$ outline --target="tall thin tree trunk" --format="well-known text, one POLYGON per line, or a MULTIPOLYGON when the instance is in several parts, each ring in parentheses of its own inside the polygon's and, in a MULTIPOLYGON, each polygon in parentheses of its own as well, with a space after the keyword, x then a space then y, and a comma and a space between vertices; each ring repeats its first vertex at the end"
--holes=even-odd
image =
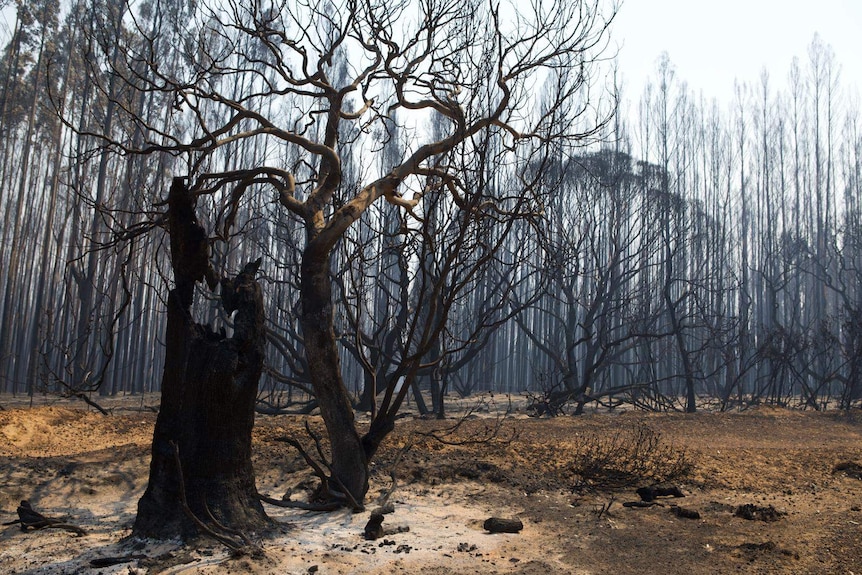
MULTIPOLYGON (((22 229, 25 207, 25 199, 30 197, 27 191, 28 175, 36 169, 30 166, 30 155, 32 148, 32 141, 36 123, 36 97, 42 77, 43 57, 46 32, 43 28, 33 83, 33 96, 30 106, 28 123, 21 160, 21 172, 15 210, 14 224, 11 230, 11 239, 7 239, 8 226, 4 229, 3 246, 9 246, 9 259, 7 273, 7 280, 3 303, 3 320, 0 326, 0 348, 4 356, 0 359, 0 377, 4 378, 13 377, 16 365, 20 358, 8 352, 12 346, 11 339, 13 333, 23 333, 21 318, 21 305, 17 300, 22 281, 18 278, 23 248, 21 244, 21 235, 28 232, 22 229)), ((17 391, 18 379, 13 382, 13 392, 17 391)))

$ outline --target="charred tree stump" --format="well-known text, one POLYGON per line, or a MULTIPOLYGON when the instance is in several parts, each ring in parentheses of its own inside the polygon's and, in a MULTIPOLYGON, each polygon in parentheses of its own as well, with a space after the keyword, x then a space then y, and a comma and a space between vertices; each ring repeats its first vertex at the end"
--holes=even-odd
POLYGON ((235 279, 221 281, 222 305, 229 314, 236 311, 233 337, 228 337, 194 321, 191 314, 197 283, 206 280, 212 290, 217 284, 208 260, 208 241, 205 231, 196 221, 194 196, 189 193, 182 178, 175 178, 168 199, 168 220, 175 285, 168 297, 165 362, 162 382, 161 405, 154 432, 149 484, 138 505, 138 512, 133 531, 135 535, 156 538, 190 537, 200 533, 199 524, 190 514, 217 531, 233 532, 252 531, 266 527, 270 522, 258 498, 251 458, 251 441, 256 393, 263 365, 265 337, 262 295, 255 277, 260 260, 247 265, 235 279))
POLYGON ((364 529, 364 536, 366 540, 375 540, 383 536, 384 532, 382 525, 384 519, 384 515, 377 513, 372 513, 364 529))
POLYGON ((391 527, 383 527, 384 513, 373 512, 371 515, 365 527, 363 532, 365 540, 375 540, 385 536, 395 535, 401 533, 406 533, 410 531, 409 526, 403 525, 391 527))

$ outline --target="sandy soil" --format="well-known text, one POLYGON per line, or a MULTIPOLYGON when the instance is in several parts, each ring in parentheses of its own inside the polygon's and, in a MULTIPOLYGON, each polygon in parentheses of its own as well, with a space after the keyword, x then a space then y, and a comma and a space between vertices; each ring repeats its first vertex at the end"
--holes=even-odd
MULTIPOLYGON (((842 463, 862 464, 862 415, 789 411, 761 408, 739 413, 655 414, 628 412, 537 420, 516 412, 503 419, 474 415, 453 432, 444 433, 456 420, 438 422, 405 417, 375 464, 371 501, 390 486, 390 470, 399 453, 409 444, 396 469, 395 511, 383 525, 407 525, 411 530, 371 542, 361 538, 369 513, 312 513, 266 506, 283 528, 261 541, 264 558, 232 557, 219 544, 203 542, 191 550, 176 543, 128 539, 137 501, 145 487, 154 412, 121 410, 120 402, 108 418, 71 403, 14 408, 0 398, 6 410, 0 412, 0 522, 13 521, 19 500, 26 499, 47 516, 64 516, 89 532, 82 537, 61 529, 23 533, 14 525, 0 527, 0 574, 133 573, 378 574, 387 573, 639 574, 766 573, 862 574, 862 482, 858 473, 834 470, 842 463), (601 455, 601 446, 632 446, 645 428, 654 442, 650 448, 628 455, 647 464, 593 471, 584 467, 585 458, 601 455), (688 474, 674 480, 687 496, 647 508, 627 508, 622 503, 639 500, 634 490, 687 467, 688 474), (520 534, 491 535, 482 530, 482 522, 491 515, 521 518, 525 526, 520 534), (776 521, 747 520, 733 514, 744 503, 778 511, 776 521), (96 569, 89 566, 93 558, 134 554, 143 556, 131 563, 96 569), (699 519, 678 518, 674 505, 699 513, 699 519), (491 432, 491 440, 473 443, 491 432)), ((304 417, 260 415, 254 436, 259 490, 275 497, 310 483, 311 476, 293 450, 278 437, 303 437, 304 417)), ((322 423, 312 416, 308 422, 319 429, 322 423)))

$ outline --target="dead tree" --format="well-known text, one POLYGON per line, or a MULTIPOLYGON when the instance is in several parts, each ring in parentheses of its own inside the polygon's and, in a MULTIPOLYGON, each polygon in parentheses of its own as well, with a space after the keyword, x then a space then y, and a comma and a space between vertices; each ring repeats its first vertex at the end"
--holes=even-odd
MULTIPOLYGON (((144 134, 140 147, 103 133, 81 132, 120 154, 151 154, 186 159, 184 170, 195 193, 211 195, 232 221, 239 201, 265 190, 305 231, 301 251, 296 312, 309 378, 326 427, 329 451, 323 461, 338 488, 324 495, 335 501, 362 503, 368 489, 369 461, 392 428, 412 379, 400 388, 394 381, 383 393, 373 422, 363 435, 355 423, 351 397, 344 380, 334 322, 338 311, 333 296, 332 255, 347 232, 374 203, 388 202, 413 223, 425 218, 429 199, 443 193, 466 219, 482 216, 502 225, 545 206, 524 174, 524 165, 549 152, 549 143, 577 147, 599 136, 616 102, 595 101, 590 91, 615 7, 603 11, 596 3, 555 1, 531 4, 512 22, 507 8, 479 0, 434 2, 337 0, 333 2, 244 3, 199 2, 190 18, 177 23, 165 18, 160 30, 132 29, 118 64, 103 60, 131 91, 159 93, 171 105, 165 125, 126 108, 125 123, 144 134), (391 134, 385 123, 398 117, 409 130, 403 153, 384 170, 362 174, 361 181, 347 181, 346 166, 367 149, 375 134, 391 134), (476 158, 488 134, 502 141, 499 166, 507 184, 492 194, 477 197, 459 168, 476 158), (552 81, 556 98, 538 110, 531 96, 534 84, 543 80, 552 81), (424 119, 440 124, 439 138, 412 128, 424 119), (168 69, 161 51, 175 45, 176 72, 168 69)), ((421 342, 405 342, 410 364, 420 364, 434 338, 424 336, 421 342)), ((188 310, 186 301, 170 303, 188 310)), ((204 277, 202 268, 190 285, 204 277)))
POLYGON ((175 286, 169 293, 166 335, 166 357, 162 382, 162 400, 153 440, 149 485, 139 504, 134 533, 141 536, 164 538, 197 534, 200 527, 194 516, 217 531, 256 530, 267 527, 269 521, 259 501, 251 459, 251 441, 256 393, 263 366, 265 335, 262 294, 255 277, 260 261, 250 263, 233 279, 221 280, 222 305, 228 314, 236 312, 232 338, 195 322, 191 314, 197 284, 205 280, 212 289, 217 282, 208 260, 208 237, 195 217, 195 200, 182 178, 174 178, 168 200, 168 225, 175 286))

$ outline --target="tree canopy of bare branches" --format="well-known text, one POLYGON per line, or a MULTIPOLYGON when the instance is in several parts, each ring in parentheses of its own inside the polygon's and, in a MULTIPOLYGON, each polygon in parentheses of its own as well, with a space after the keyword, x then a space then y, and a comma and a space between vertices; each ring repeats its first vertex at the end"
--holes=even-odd
MULTIPOLYGON (((121 16, 128 29, 124 34, 110 34, 110 24, 89 39, 102 50, 91 64, 108 68, 97 88, 107 95, 124 137, 101 130, 78 129, 79 136, 98 143, 92 152, 170 157, 166 169, 185 178, 190 193, 213 210, 212 244, 242 242, 243 225, 254 218, 248 206, 262 196, 276 202, 304 232, 299 262, 298 317, 308 376, 328 431, 331 453, 329 498, 361 502, 368 487, 367 463, 391 428, 409 387, 392 380, 379 400, 371 427, 361 438, 355 426, 350 397, 343 380, 336 334, 331 255, 350 228, 379 200, 398 209, 376 213, 423 235, 438 199, 459 212, 450 229, 472 234, 540 214, 546 207, 533 167, 551 152, 582 145, 598 137, 614 109, 614 100, 595 79, 614 11, 597 1, 513 3, 463 0, 206 2, 180 6, 154 4, 150 10, 121 16), (480 185, 464 170, 491 157, 501 178, 495 186, 480 185), (393 137, 401 138, 401 153, 383 168, 369 160, 393 137), (156 98, 164 107, 142 114, 141 98, 156 98), (535 104, 540 86, 552 94, 543 107, 535 104)), ((399 362, 416 370, 446 327, 440 321, 424 321, 419 339, 405 343, 399 362)), ((479 260, 491 261, 505 242, 471 242, 479 260)), ((433 283, 429 300, 414 302, 413 314, 441 302, 437 296, 451 277, 433 283)), ((148 229, 147 218, 133 215, 119 238, 128 239, 148 229)), ((164 219, 156 208, 148 219, 155 225, 164 219)))

